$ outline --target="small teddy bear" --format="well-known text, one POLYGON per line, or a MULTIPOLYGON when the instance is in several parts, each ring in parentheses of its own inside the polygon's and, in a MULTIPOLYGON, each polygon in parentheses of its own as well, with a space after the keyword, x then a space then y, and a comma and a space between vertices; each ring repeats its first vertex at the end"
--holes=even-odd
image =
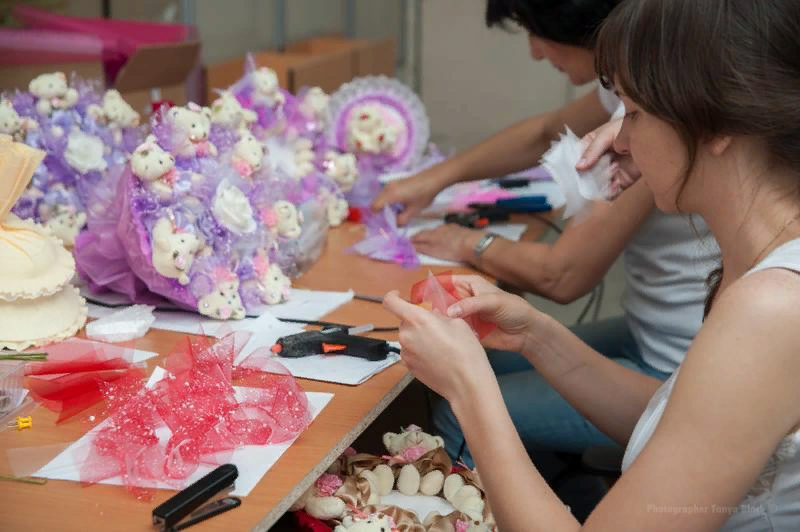
POLYGON ((72 108, 78 101, 78 92, 73 88, 68 87, 66 76, 63 72, 54 72, 56 73, 42 74, 30 81, 29 86, 29 90, 38 100, 36 104, 36 108, 39 113, 45 115, 49 115, 53 110, 67 109, 72 108))
POLYGON ((347 192, 351 190, 358 176, 357 160, 354 154, 350 153, 345 153, 339 154, 333 151, 328 151, 325 155, 323 165, 326 175, 333 179, 339 186, 343 192, 347 192))
POLYGON ((257 275, 259 290, 263 299, 266 304, 271 305, 279 304, 289 299, 291 284, 289 277, 285 275, 277 264, 272 263, 263 255, 259 254, 253 261, 254 268, 257 275))
POLYGON ((237 172, 243 177, 251 177, 261 169, 263 159, 267 152, 266 146, 257 140, 253 134, 249 132, 244 132, 233 148, 232 163, 237 172))
POLYGON ((398 530, 395 525, 394 521, 389 516, 380 513, 361 517, 349 515, 344 518, 341 524, 334 527, 334 532, 394 532, 398 530))
POLYGON ((175 166, 175 158, 159 146, 151 136, 146 141, 135 149, 130 158, 131 171, 134 175, 147 184, 148 188, 160 198, 167 199, 171 197, 176 183, 179 177, 179 173, 175 166))
POLYGON ((443 438, 425 433, 418 427, 412 425, 399 434, 390 432, 384 434, 383 443, 391 455, 390 462, 397 464, 403 464, 398 475, 396 484, 398 491, 406 495, 414 495, 418 493, 431 496, 438 494, 444 485, 445 477, 442 471, 435 469, 421 476, 414 463, 425 455, 437 449, 443 449, 444 445, 443 438))
POLYGON ((330 473, 323 474, 291 507, 290 511, 304 510, 311 516, 325 521, 342 518, 349 508, 360 507, 376 504, 380 501, 380 496, 377 477, 370 471, 364 470, 354 475, 346 477, 330 473))
POLYGON ((104 94, 102 106, 92 104, 87 109, 87 114, 98 123, 107 125, 112 129, 115 143, 119 144, 122 139, 122 129, 129 128, 138 127, 140 123, 140 115, 124 100, 119 92, 115 89, 110 89, 104 94))
POLYGON ((0 99, 0 134, 10 135, 15 142, 24 142, 29 132, 34 131, 38 129, 38 124, 33 119, 20 117, 14 108, 11 100, 5 99, 0 99))
POLYGON ((269 106, 273 107, 284 104, 285 98, 280 89, 277 73, 273 70, 267 67, 262 67, 252 73, 253 86, 256 97, 267 101, 269 106))
POLYGON ((66 248, 70 249, 74 247, 76 237, 86 224, 87 218, 86 213, 77 211, 74 207, 65 205, 56 204, 50 209, 44 209, 40 208, 40 215, 45 220, 45 225, 51 232, 55 236, 61 241, 66 248))
POLYGON ((347 217, 349 213, 349 204, 345 199, 338 197, 334 194, 328 192, 324 197, 325 209, 328 222, 331 227, 338 227, 347 217))
POLYGON ((212 124, 218 124, 238 130, 247 128, 258 120, 258 116, 254 111, 243 108, 234 94, 230 91, 222 91, 218 99, 213 102, 211 108, 211 120, 212 124))
POLYGON ((215 283, 212 291, 198 300, 198 311, 202 314, 212 318, 226 320, 231 319, 238 320, 245 319, 246 313, 239 292, 240 281, 234 273, 224 268, 216 268, 212 275, 215 283))
POLYGON ((282 237, 292 239, 298 238, 302 232, 302 227, 303 219, 302 215, 292 203, 284 200, 279 200, 269 209, 262 211, 262 221, 276 234, 282 237))
POLYGON ((446 500, 452 504, 454 508, 466 515, 472 520, 481 522, 484 520, 485 506, 485 502, 482 494, 475 485, 466 483, 464 477, 457 472, 448 476, 445 480, 443 488, 443 493, 446 500))
POLYGON ((294 169, 292 173, 296 179, 300 179, 312 173, 315 169, 314 160, 316 156, 313 149, 313 145, 312 141, 306 138, 298 138, 293 142, 294 158, 294 169))
POLYGON ((183 157, 193 157, 216 156, 218 152, 216 147, 209 140, 211 121, 211 112, 209 108, 200 106, 192 102, 185 107, 172 107, 167 114, 171 122, 182 138, 179 142, 174 151, 176 155, 183 157))
POLYGON ((178 228, 167 218, 159 218, 152 230, 152 263, 157 272, 164 277, 175 279, 182 285, 187 285, 189 281, 188 274, 196 254, 201 248, 201 240, 192 232, 178 228))
POLYGON ((329 113, 329 96, 319 87, 311 87, 304 95, 299 107, 302 114, 308 118, 316 121, 324 125, 328 121, 329 113))

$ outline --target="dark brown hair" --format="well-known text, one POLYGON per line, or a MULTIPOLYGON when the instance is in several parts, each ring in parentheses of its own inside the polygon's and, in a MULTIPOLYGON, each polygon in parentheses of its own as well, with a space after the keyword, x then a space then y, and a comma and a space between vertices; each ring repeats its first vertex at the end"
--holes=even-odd
MULTIPOLYGON (((645 111, 671 125, 683 141, 687 152, 685 175, 689 175, 695 163, 699 144, 717 135, 746 136, 763 140, 773 166, 800 169, 800 54, 797 42, 800 37, 800 0, 625 0, 613 11, 599 30, 596 47, 596 67, 605 85, 614 83, 623 93, 645 111)), ((711 289, 706 307, 707 312, 722 276, 721 268, 708 277, 711 289)))

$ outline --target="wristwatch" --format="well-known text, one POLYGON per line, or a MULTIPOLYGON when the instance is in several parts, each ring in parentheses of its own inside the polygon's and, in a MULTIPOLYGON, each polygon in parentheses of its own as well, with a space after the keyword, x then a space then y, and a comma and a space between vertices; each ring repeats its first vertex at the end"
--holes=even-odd
POLYGON ((495 233, 487 232, 476 244, 473 249, 476 260, 479 260, 481 256, 488 248, 494 241, 494 240, 500 236, 495 233))

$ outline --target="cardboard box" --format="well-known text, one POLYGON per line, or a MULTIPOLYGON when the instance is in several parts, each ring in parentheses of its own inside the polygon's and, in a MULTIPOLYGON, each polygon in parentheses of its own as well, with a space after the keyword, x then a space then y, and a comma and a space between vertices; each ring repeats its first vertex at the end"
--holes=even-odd
MULTIPOLYGON (((356 77, 381 74, 393 77, 395 73, 394 41, 390 39, 378 41, 371 41, 364 39, 349 39, 339 36, 325 36, 308 39, 291 44, 284 53, 273 51, 254 53, 254 58, 258 67, 269 67, 276 71, 281 87, 295 94, 302 87, 317 86, 329 93, 337 90, 340 86, 356 77)), ((218 97, 214 89, 225 89, 237 81, 244 75, 245 58, 239 58, 219 63, 207 68, 206 73, 209 103, 218 97)))
MULTIPOLYGON (((84 58, 76 61, 74 56, 50 53, 42 54, 27 64, 12 64, 18 61, 0 61, 0 91, 17 89, 26 90, 30 81, 39 74, 61 71, 69 76, 73 72, 83 78, 106 80, 107 86, 116 88, 134 108, 145 116, 150 113, 151 92, 155 89, 159 89, 161 99, 173 101, 176 105, 183 105, 189 102, 185 81, 196 65, 200 54, 200 42, 184 42, 183 43, 157 44, 140 46, 124 65, 112 83, 107 83, 104 64, 99 58, 84 58)), ((11 52, 0 50, 0 59, 6 54, 11 52)))
POLYGON ((310 38, 290 44, 286 48, 286 53, 295 53, 318 57, 331 56, 342 53, 348 53, 351 58, 351 69, 354 78, 369 75, 385 75, 391 77, 395 77, 395 49, 394 40, 390 38, 376 41, 365 39, 351 39, 338 35, 331 35, 310 38))

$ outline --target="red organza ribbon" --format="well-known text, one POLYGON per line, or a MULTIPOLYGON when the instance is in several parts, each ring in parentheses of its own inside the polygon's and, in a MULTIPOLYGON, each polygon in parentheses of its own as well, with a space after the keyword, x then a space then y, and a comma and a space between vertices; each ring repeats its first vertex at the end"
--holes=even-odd
POLYGON ((123 347, 78 339, 73 339, 62 343, 48 346, 48 361, 29 363, 25 369, 25 384, 34 400, 49 410, 59 413, 57 423, 62 422, 91 407, 103 399, 101 386, 129 377, 143 378, 144 371, 132 364, 132 351, 123 347))
MULTIPOLYGON (((427 279, 415 283, 412 287, 410 297, 411 302, 415 304, 429 303, 434 311, 443 314, 453 304, 463 299, 456 289, 451 271, 435 275, 429 274, 427 279)), ((483 321, 474 315, 464 319, 481 339, 494 330, 495 324, 483 321)))
POLYGON ((166 376, 147 389, 144 379, 126 378, 101 386, 110 418, 92 437, 88 457, 82 460, 81 481, 93 483, 122 476, 123 484, 138 498, 148 500, 152 491, 141 487, 162 483, 181 489, 201 465, 213 466, 229 462, 234 451, 245 445, 264 445, 289 441, 301 433, 310 423, 311 415, 306 395, 294 379, 266 348, 255 351, 234 368, 234 361, 249 339, 249 333, 236 331, 217 341, 207 338, 193 340, 187 339, 165 360, 166 376))

